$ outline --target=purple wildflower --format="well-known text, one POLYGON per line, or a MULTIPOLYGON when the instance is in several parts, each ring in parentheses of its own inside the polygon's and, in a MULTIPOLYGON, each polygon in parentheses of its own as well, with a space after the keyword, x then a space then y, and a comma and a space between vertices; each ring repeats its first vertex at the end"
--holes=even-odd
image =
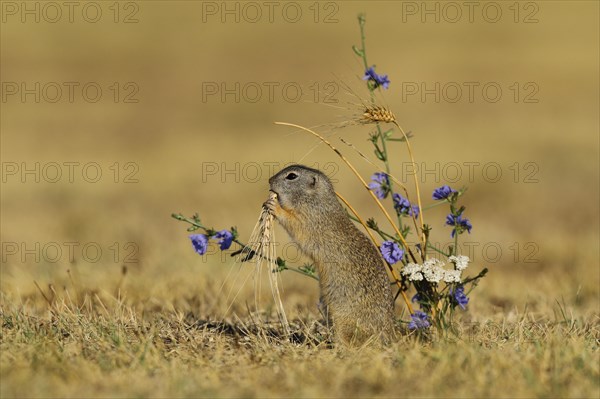
POLYGON ((380 250, 385 260, 390 264, 394 264, 401 260, 405 252, 400 248, 396 242, 392 241, 385 241, 380 245, 380 250))
POLYGON ((377 172, 372 175, 371 180, 373 181, 369 185, 369 189, 372 190, 379 199, 383 199, 386 198, 390 190, 389 176, 385 173, 381 172, 377 172))
POLYGON ((454 227, 450 236, 454 238, 456 233, 461 234, 466 230, 470 234, 472 228, 472 224, 470 222, 467 218, 462 219, 462 215, 457 215, 449 214, 446 218, 446 225, 452 226, 454 227))
POLYGON ((419 209, 418 205, 411 205, 409 201, 401 195, 395 192, 392 196, 395 210, 400 215, 407 215, 417 217, 419 213, 419 209))
POLYGON ((233 239, 233 235, 230 231, 226 230, 222 230, 218 232, 212 237, 219 239, 218 243, 220 247, 221 250, 225 250, 229 249, 232 243, 233 239))
POLYGON ((388 89, 390 83, 388 75, 378 75, 375 71, 375 65, 366 69, 363 79, 371 82, 373 88, 377 88, 377 87, 381 86, 385 89, 388 89))
POLYGON ((415 313, 411 315, 411 320, 409 323, 408 328, 412 330, 419 329, 425 329, 429 327, 430 325, 427 314, 421 311, 415 311, 415 313))
POLYGON ((469 301, 469 299, 464 292, 464 288, 463 286, 459 286, 454 290, 450 289, 450 294, 451 296, 458 305, 464 310, 469 301))
POLYGON ((444 185, 434 190, 433 195, 434 196, 432 196, 434 200, 441 200, 446 199, 453 193, 458 192, 446 185, 444 185))
POLYGON ((200 255, 204 255, 206 253, 208 245, 208 238, 206 235, 202 234, 194 234, 189 236, 195 251, 197 253, 200 255))

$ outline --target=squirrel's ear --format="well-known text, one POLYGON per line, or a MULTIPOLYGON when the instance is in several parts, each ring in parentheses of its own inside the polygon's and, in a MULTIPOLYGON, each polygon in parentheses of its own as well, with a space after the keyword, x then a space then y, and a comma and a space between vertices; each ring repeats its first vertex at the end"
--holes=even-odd
POLYGON ((312 183, 310 185, 313 189, 316 185, 317 181, 317 177, 315 176, 313 176, 312 183))

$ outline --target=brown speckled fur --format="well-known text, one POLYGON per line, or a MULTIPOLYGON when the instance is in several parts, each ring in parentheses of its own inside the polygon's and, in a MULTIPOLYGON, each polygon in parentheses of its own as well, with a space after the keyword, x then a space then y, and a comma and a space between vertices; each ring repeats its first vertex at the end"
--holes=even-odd
POLYGON ((332 324, 338 341, 348 344, 361 344, 371 337, 378 337, 385 341, 394 336, 393 300, 388 276, 378 250, 368 238, 352 222, 338 200, 331 182, 322 172, 300 165, 291 165, 269 179, 271 191, 277 193, 277 200, 268 201, 267 205, 276 219, 284 228, 305 254, 314 262, 320 279, 321 299, 327 311, 328 319, 332 324))

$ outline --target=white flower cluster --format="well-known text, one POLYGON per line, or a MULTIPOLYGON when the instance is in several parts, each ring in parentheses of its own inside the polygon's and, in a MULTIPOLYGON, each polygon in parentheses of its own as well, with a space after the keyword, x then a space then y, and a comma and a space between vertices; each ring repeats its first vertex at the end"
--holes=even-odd
POLYGON ((457 256, 450 256, 449 259, 455 266, 455 270, 448 270, 444 269, 445 263, 438 259, 432 258, 427 260, 421 265, 413 263, 407 264, 401 271, 402 275, 407 276, 410 281, 420 281, 425 280, 432 283, 438 283, 441 281, 448 283, 460 283, 462 271, 467 268, 470 260, 468 256, 459 255, 457 256))
POLYGON ((455 264, 455 266, 456 270, 460 271, 465 270, 468 266, 468 264, 470 261, 469 257, 461 255, 455 256, 454 255, 449 257, 450 261, 455 264))

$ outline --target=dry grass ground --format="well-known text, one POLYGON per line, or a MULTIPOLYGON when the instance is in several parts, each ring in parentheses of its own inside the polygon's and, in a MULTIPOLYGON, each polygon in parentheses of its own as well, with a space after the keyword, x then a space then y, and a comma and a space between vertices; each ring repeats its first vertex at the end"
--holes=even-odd
MULTIPOLYGON (((46 289, 51 306, 38 295, 14 302, 4 296, 2 306, 2 397, 199 397, 324 397, 490 397, 598 397, 600 323, 596 314, 582 314, 571 306, 556 303, 532 314, 527 311, 480 315, 481 321, 457 321, 459 335, 448 339, 433 338, 430 342, 423 342, 407 334, 384 350, 368 348, 350 350, 328 347, 314 324, 318 318, 314 313, 295 316, 292 326, 298 341, 290 342, 278 338, 276 325, 255 324, 247 317, 219 323, 206 321, 201 309, 213 299, 214 291, 209 288, 200 295, 191 287, 174 295, 167 293, 143 300, 118 299, 101 292, 60 291, 54 299, 46 289)), ((485 295, 478 295, 476 301, 485 301, 485 295)))
MULTIPOLYGON (((100 102, 31 100, 12 96, 0 104, 2 170, 0 304, 0 397, 600 397, 599 110, 599 41, 598 2, 521 2, 521 19, 538 5, 537 23, 514 23, 510 2, 498 2, 507 17, 498 22, 421 23, 418 17, 402 22, 402 2, 338 2, 337 23, 314 23, 309 3, 300 3, 307 18, 297 23, 202 20, 202 2, 139 2, 138 24, 113 23, 109 2, 101 2, 106 19, 99 22, 22 23, 9 17, 1 26, 1 82, 99 82, 105 94, 100 102), (361 68, 349 46, 359 41, 355 15, 366 9, 369 60, 393 82, 384 98, 404 128, 414 133, 413 147, 418 163, 434 171, 420 176, 425 194, 448 181, 443 168, 459 163, 461 175, 453 186, 469 185, 465 204, 474 229, 468 237, 473 273, 486 266, 491 271, 472 294, 468 311, 456 314, 457 337, 423 342, 405 333, 389 348, 345 350, 328 346, 316 307, 318 292, 315 282, 289 272, 282 274, 283 302, 297 339, 294 343, 278 339, 276 318, 263 275, 259 317, 249 313, 254 305, 252 270, 211 248, 212 256, 200 257, 193 253, 183 224, 170 218, 171 212, 199 213, 206 224, 219 229, 236 225, 246 241, 267 195, 269 165, 300 161, 333 172, 337 188, 363 216, 373 215, 384 225, 372 201, 333 154, 307 135, 271 123, 278 120, 313 126, 353 113, 312 102, 336 76, 358 90, 361 68), (292 82, 306 89, 300 102, 287 101, 278 90, 273 101, 220 100, 220 95, 203 98, 203 83, 292 82), (503 100, 492 103, 478 95, 473 102, 402 96, 402 86, 418 83, 496 82, 503 88, 503 100), (8 166, 33 168, 61 164, 64 176, 55 184, 43 176, 6 174, 8 166), (114 102, 110 85, 136 83, 138 103, 114 102), (513 82, 528 93, 528 81, 537 84, 536 104, 514 99, 513 82), (82 165, 98 163, 103 177, 91 184, 81 174, 82 165), (481 171, 484 165, 499 166, 503 177, 495 181, 481 171), (79 162, 72 182, 64 162, 79 162), (472 177, 465 162, 476 165, 472 177)), ((450 232, 443 226, 444 210, 435 209, 425 215, 436 241, 445 244, 450 232)), ((356 126, 334 131, 369 154, 368 129, 356 126)), ((366 179, 374 170, 333 135, 330 139, 351 158, 366 179)), ((406 152, 398 145, 392 167, 405 182, 406 152)), ((281 254, 300 263, 281 230, 277 230, 281 254)), ((398 301, 397 318, 408 319, 398 301)))

